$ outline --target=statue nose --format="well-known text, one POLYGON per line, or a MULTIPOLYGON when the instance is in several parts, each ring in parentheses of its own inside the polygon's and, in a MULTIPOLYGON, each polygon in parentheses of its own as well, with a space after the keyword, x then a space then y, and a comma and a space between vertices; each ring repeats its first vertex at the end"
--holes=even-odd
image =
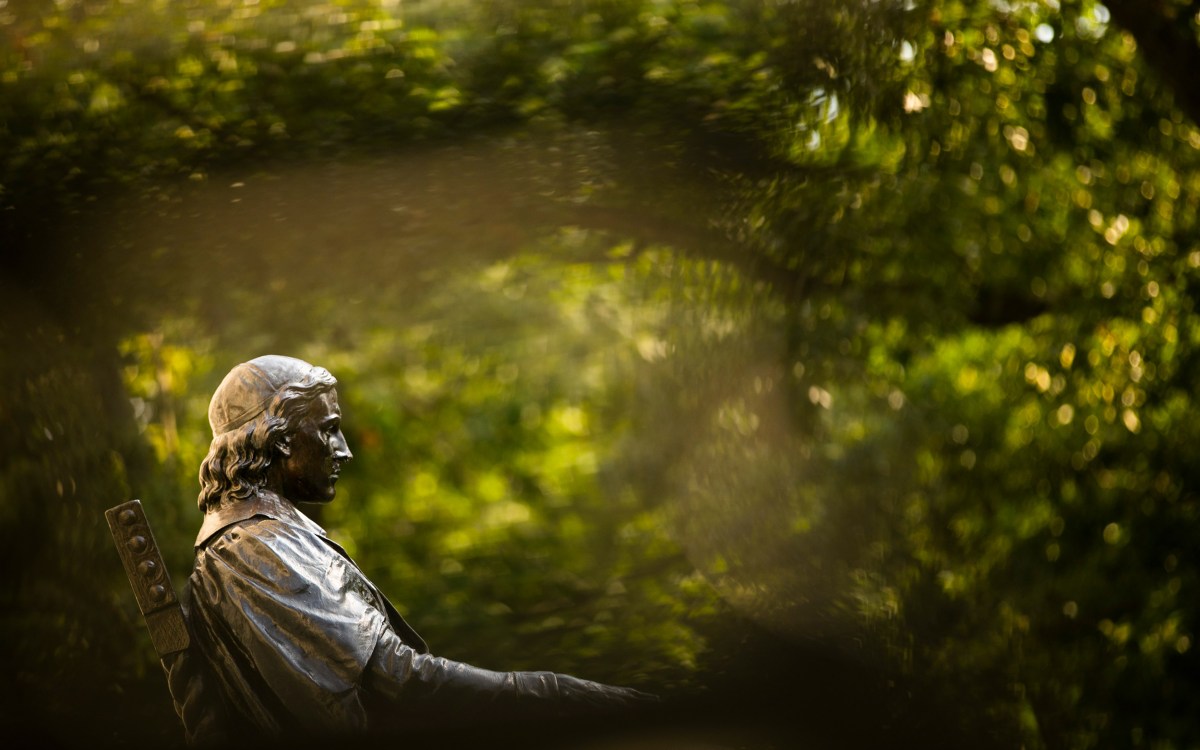
POLYGON ((340 432, 336 438, 334 444, 334 450, 333 457, 337 460, 344 462, 351 460, 353 455, 344 436, 340 432))

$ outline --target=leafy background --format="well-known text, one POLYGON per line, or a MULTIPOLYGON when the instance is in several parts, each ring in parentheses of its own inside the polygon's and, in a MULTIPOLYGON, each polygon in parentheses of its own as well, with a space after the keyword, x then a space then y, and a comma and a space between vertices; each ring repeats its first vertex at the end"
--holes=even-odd
POLYGON ((1197 384, 1200 155, 1199 6, 1183 0, 976 2, 921 0, 423 2, 418 0, 0 0, 0 368, 4 381, 0 514, 5 732, 36 735, 48 745, 179 743, 165 688, 101 517, 105 507, 142 497, 175 576, 184 579, 197 524, 195 471, 207 448, 206 399, 231 365, 268 351, 304 357, 335 372, 354 458, 333 504, 313 511, 441 654, 499 669, 546 668, 655 690, 696 708, 674 727, 750 746, 1194 747, 1200 742, 1196 653, 1198 504, 1191 395, 1197 384))

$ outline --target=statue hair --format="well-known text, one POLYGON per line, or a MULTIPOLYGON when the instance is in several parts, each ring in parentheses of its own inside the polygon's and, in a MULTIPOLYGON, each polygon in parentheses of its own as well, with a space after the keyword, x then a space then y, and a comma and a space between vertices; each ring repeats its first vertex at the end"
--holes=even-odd
POLYGON ((295 431, 307 413, 310 405, 321 395, 333 389, 337 381, 331 374, 319 368, 299 382, 287 384, 277 392, 266 409, 248 423, 214 437, 207 455, 199 469, 200 492, 197 503, 202 513, 219 504, 226 498, 231 502, 247 500, 264 484, 279 440, 295 431))

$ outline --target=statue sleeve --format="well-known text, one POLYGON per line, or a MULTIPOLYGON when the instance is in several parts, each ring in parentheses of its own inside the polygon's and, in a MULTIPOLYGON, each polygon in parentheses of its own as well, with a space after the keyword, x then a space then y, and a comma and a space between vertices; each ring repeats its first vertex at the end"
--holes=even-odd
POLYGON ((346 560, 316 538, 267 518, 257 518, 229 528, 198 553, 192 579, 192 629, 230 703, 246 722, 274 735, 299 726, 328 731, 360 730, 366 728, 366 715, 358 692, 363 675, 382 632, 391 632, 384 617, 370 604, 359 578, 349 573, 346 560))
POLYGON ((657 699, 653 696, 632 689, 606 685, 552 672, 496 672, 424 653, 419 653, 407 645, 388 627, 381 634, 364 676, 364 689, 395 710, 415 710, 434 717, 435 721, 450 715, 461 717, 567 716, 606 712, 657 699), (471 709, 468 714, 459 709, 471 709))

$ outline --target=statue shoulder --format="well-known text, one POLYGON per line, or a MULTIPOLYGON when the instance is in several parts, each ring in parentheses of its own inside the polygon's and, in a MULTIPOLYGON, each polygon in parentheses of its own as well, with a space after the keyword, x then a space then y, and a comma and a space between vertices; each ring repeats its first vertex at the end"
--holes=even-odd
POLYGON ((213 583, 228 585, 231 580, 242 580, 264 590, 297 593, 324 581, 337 553, 312 533, 271 517, 257 516, 231 524, 212 537, 207 544, 198 549, 192 577, 194 585, 211 588, 213 583))

